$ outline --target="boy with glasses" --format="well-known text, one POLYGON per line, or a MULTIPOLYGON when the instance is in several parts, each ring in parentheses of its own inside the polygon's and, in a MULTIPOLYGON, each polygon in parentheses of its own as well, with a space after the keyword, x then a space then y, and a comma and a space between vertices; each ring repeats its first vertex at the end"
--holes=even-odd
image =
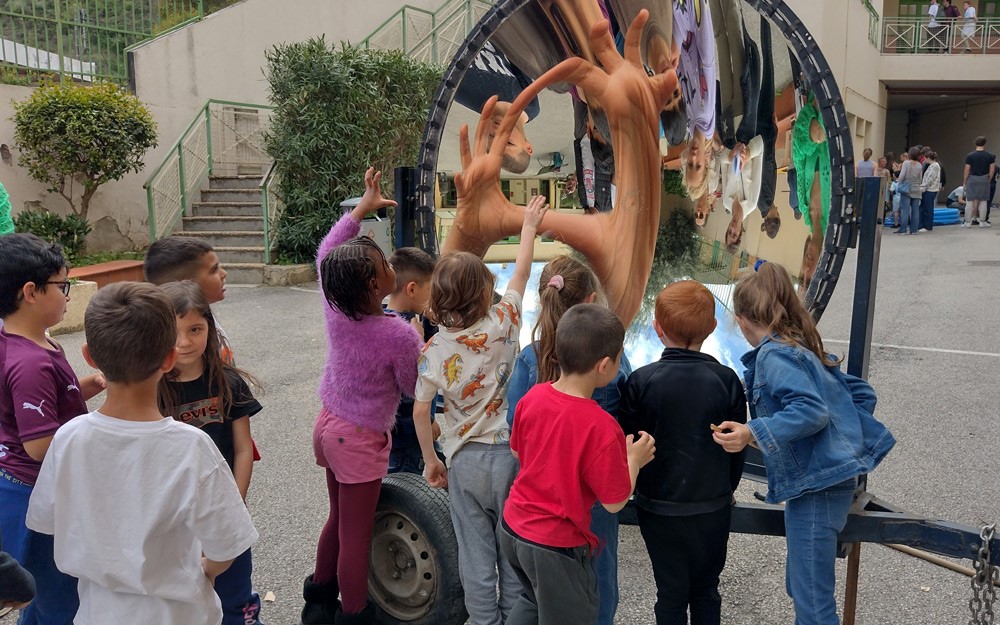
POLYGON ((0 237, 0 318, 4 319, 0 333, 0 503, 0 529, 5 549, 35 577, 37 592, 34 602, 22 611, 21 624, 70 625, 77 611, 77 580, 60 572, 54 564, 52 537, 30 531, 25 524, 28 503, 44 457, 57 429, 76 416, 87 412, 86 401, 103 390, 103 376, 93 374, 80 381, 72 370, 61 347, 46 336, 46 330, 60 322, 65 312, 71 286, 67 276, 67 264, 60 246, 48 243, 31 234, 11 234, 0 237))

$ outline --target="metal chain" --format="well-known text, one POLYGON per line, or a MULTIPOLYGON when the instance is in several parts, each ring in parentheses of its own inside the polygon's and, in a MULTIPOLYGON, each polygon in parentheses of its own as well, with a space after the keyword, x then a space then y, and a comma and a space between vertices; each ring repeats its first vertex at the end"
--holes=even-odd
POLYGON ((1000 568, 991 564, 991 556, 990 545, 996 530, 996 523, 983 526, 981 533, 982 543, 973 562, 975 574, 971 579, 972 597, 969 602, 969 607, 971 614, 969 625, 993 625, 994 621, 993 605, 996 599, 996 588, 995 584, 1000 578, 1000 568))

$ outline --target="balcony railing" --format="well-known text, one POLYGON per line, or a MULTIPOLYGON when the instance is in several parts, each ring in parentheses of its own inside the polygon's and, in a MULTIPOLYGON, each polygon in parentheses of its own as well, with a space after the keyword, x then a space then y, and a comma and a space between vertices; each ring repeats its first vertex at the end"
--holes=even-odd
POLYGON ((127 52, 129 47, 157 35, 201 19, 204 13, 202 0, 147 0, 126 3, 120 0, 56 0, 48 2, 0 2, 0 63, 11 67, 11 71, 28 75, 40 72, 53 73, 65 79, 89 82, 108 80, 124 83, 128 80, 127 52))
POLYGON ((932 27, 928 18, 924 17, 887 17, 882 19, 881 53, 886 54, 1000 54, 1000 18, 980 18, 976 23, 966 25, 961 17, 955 20, 939 19, 937 26, 932 27))
POLYGON ((416 59, 433 64, 447 64, 454 55, 471 29, 492 6, 492 2, 485 0, 449 0, 435 11, 430 11, 405 5, 359 44, 364 48, 399 50, 416 59))

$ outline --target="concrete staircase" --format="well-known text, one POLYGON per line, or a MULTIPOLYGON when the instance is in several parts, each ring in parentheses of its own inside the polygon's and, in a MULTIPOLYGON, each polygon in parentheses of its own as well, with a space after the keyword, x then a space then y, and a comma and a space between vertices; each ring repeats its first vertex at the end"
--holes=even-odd
POLYGON ((201 201, 191 203, 191 215, 183 218, 182 230, 174 234, 200 238, 213 246, 227 275, 226 283, 256 285, 263 283, 264 271, 264 254, 263 209, 259 184, 261 179, 259 175, 241 175, 237 176, 213 176, 209 178, 208 188, 201 191, 201 201))

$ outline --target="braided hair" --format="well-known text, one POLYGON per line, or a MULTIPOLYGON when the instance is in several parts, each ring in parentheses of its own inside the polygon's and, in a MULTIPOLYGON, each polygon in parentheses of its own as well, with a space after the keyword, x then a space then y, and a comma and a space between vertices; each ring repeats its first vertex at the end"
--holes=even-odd
POLYGON ((377 277, 378 265, 379 260, 385 267, 387 263, 381 248, 369 237, 361 236, 350 240, 332 249, 322 261, 320 266, 321 284, 324 296, 331 308, 339 311, 353 320, 359 320, 366 314, 376 296, 373 284, 377 277))

